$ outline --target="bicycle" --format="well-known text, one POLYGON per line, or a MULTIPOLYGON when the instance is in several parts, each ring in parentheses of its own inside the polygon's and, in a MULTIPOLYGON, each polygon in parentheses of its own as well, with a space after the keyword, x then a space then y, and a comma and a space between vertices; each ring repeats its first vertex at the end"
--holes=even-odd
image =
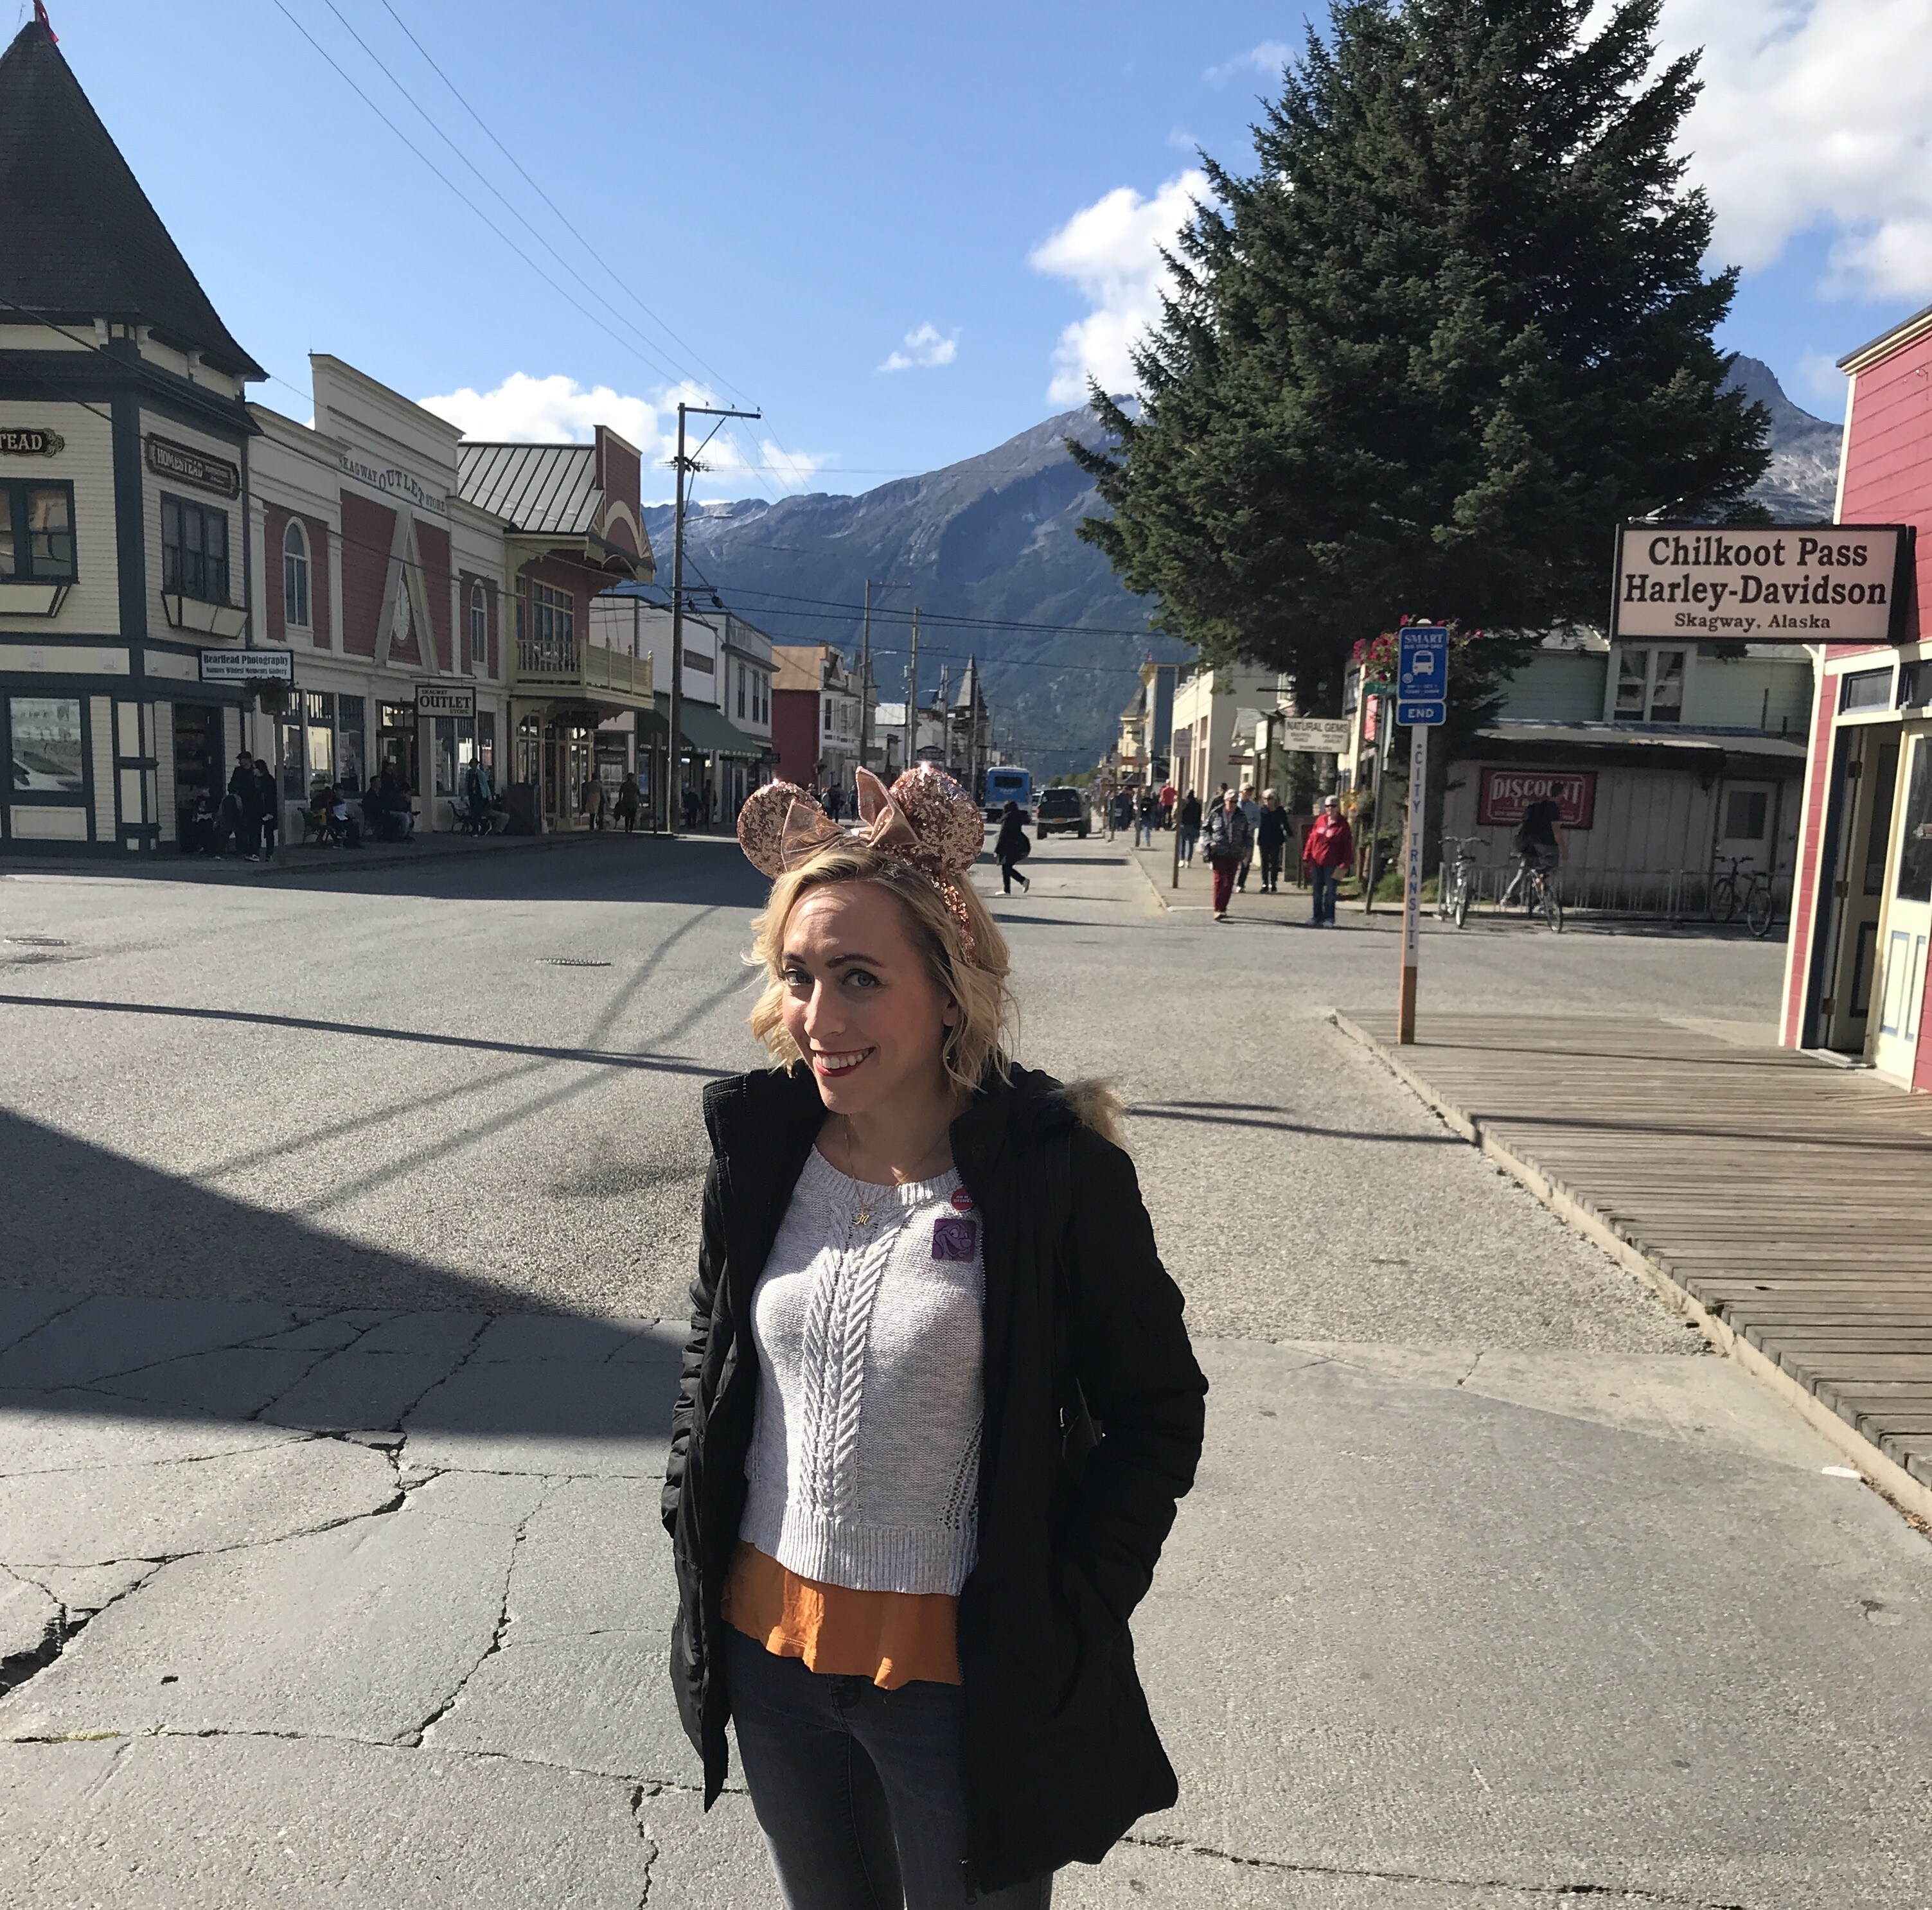
POLYGON ((1438 877, 1438 919, 1450 921, 1460 929, 1465 926, 1472 901, 1477 866, 1472 848, 1480 838, 1445 836, 1443 839, 1442 872, 1438 877))
POLYGON ((1520 852, 1519 868, 1499 900, 1498 907, 1506 907, 1520 891, 1525 913, 1532 915, 1540 914, 1552 932, 1562 933, 1564 916, 1555 866, 1545 866, 1532 852, 1520 852))
POLYGON ((1712 880, 1709 911, 1712 921, 1726 925, 1742 913, 1748 931, 1755 939, 1763 939, 1769 930, 1774 911, 1768 875, 1754 866, 1744 874, 1740 893, 1740 874, 1751 861, 1748 856, 1729 857, 1730 868, 1712 880))

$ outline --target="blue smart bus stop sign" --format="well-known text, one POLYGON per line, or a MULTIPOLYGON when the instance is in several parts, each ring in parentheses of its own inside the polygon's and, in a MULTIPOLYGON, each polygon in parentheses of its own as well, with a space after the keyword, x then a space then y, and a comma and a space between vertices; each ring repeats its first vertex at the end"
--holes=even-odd
POLYGON ((1440 725, 1446 721, 1448 636, 1447 626, 1413 625, 1400 630, 1396 721, 1403 727, 1440 725))

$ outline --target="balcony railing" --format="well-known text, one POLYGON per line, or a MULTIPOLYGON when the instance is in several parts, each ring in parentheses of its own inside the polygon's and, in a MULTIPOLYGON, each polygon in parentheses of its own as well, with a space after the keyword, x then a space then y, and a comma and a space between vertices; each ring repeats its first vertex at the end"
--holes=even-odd
POLYGON ((600 644, 573 640, 563 643, 520 642, 517 646, 516 682, 520 685, 546 689, 610 691, 644 702, 653 694, 652 658, 648 654, 638 658, 600 644))

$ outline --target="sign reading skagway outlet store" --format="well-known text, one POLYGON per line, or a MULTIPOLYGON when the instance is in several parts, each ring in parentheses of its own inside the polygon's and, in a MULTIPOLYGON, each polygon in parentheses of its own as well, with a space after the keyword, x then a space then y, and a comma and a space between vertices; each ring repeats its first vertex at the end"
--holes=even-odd
POLYGON ((1610 635, 1618 640, 1672 638, 1730 642, 1872 644, 1906 640, 1914 536, 1910 526, 1714 526, 1638 522, 1618 526, 1610 635))

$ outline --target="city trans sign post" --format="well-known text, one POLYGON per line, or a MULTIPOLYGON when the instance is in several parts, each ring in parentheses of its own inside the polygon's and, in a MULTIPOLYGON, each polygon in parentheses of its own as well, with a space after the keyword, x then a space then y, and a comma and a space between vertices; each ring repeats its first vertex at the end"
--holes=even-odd
POLYGON ((1398 1003, 1398 1042, 1413 1044, 1418 973, 1419 928, 1429 730, 1447 721, 1449 631, 1442 625, 1408 625, 1399 631, 1396 721, 1412 730, 1400 985, 1398 1003))
POLYGON ((1610 634, 1613 640, 1874 644, 1906 640, 1914 551, 1913 528, 1898 524, 1729 527, 1635 522, 1618 526, 1610 634))

